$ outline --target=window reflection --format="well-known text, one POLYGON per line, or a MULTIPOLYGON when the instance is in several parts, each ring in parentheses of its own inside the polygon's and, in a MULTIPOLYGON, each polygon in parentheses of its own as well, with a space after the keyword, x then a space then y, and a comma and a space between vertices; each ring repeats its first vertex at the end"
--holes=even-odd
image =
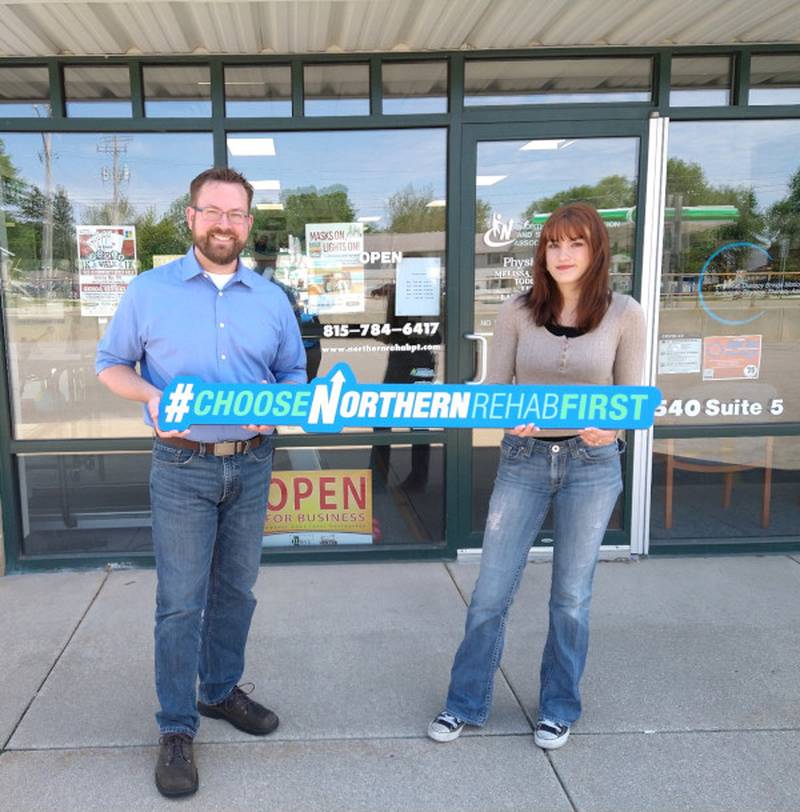
POLYGON ((800 54, 764 54, 752 55, 751 62, 749 100, 750 105, 771 105, 800 104, 800 54))
POLYGON ((139 436, 147 434, 138 405, 115 397, 96 381, 93 368, 96 345, 130 276, 185 252, 191 242, 183 220, 189 180, 213 162, 211 135, 18 133, 0 135, 0 275, 2 279, 15 437, 22 439, 139 436), (93 275, 85 263, 86 244, 94 238, 111 240, 122 257, 113 269, 93 275))
POLYGON ((125 66, 111 66, 91 65, 76 67, 65 67, 63 71, 67 115, 71 117, 131 117, 131 112, 129 69, 125 66))
MULTIPOLYGON (((639 143, 637 138, 552 138, 520 141, 482 142, 478 144, 476 191, 474 331, 486 338, 490 351, 497 312, 504 301, 529 289, 532 284, 533 258, 543 223, 556 208, 569 202, 586 201, 597 208, 609 232, 611 251, 611 285, 614 290, 630 295, 633 285, 633 259, 635 255, 635 212, 639 143)), ((494 474, 497 468, 502 430, 477 428, 471 432, 473 445, 471 518, 473 530, 482 531, 485 525, 494 474)), ((610 528, 619 528, 622 522, 622 504, 620 500, 611 519, 610 528)), ((544 527, 552 527, 549 516, 544 527)))
POLYGON ((661 424, 734 424, 797 421, 800 414, 797 317, 800 294, 800 165, 794 145, 800 137, 800 123, 793 121, 673 123, 670 129, 657 381, 665 400, 656 420, 661 424))
POLYGON ((306 116, 345 115, 370 115, 369 65, 365 63, 359 64, 335 64, 305 65, 304 70, 304 111, 306 116))
POLYGON ((207 65, 147 65, 142 68, 143 86, 145 101, 145 115, 149 117, 209 117, 211 113, 211 91, 210 72, 207 65))
POLYGON ((411 131, 321 132, 232 135, 227 142, 232 161, 255 184, 253 242, 247 261, 282 286, 296 312, 303 335, 310 375, 324 375, 338 362, 348 362, 360 382, 444 380, 444 329, 446 140, 442 129, 423 129, 411 131))
MULTIPOLYGON (((267 522, 264 549, 284 548, 311 549, 444 543, 444 449, 441 444, 425 445, 427 482, 425 489, 415 489, 408 480, 419 465, 417 445, 383 446, 388 464, 383 478, 376 480, 369 447, 331 448, 327 449, 285 448, 276 449, 270 499, 272 517, 267 522)), ((152 554, 149 486, 150 455, 146 453, 98 454, 21 455, 18 464, 24 536, 23 548, 26 555, 95 554, 152 554)))
POLYGON ((797 497, 800 480, 800 437, 746 436, 717 438, 655 439, 654 451, 651 521, 651 538, 660 545, 715 539, 730 542, 739 538, 795 535, 800 517, 800 506, 797 497))
POLYGON ((0 70, 0 116, 6 117, 27 116, 48 117, 50 113, 50 94, 48 69, 43 66, 30 67, 22 66, 2 66, 0 70))
POLYGON ((290 66, 276 65, 262 65, 230 66, 224 67, 225 110, 228 117, 255 116, 292 116, 291 80, 290 66))
POLYGON ((651 100, 652 72, 652 60, 645 58, 588 58, 582 59, 492 60, 467 60, 465 64, 465 105, 500 105, 617 102, 646 102, 651 100))
POLYGON ((731 57, 726 56, 708 56, 674 57, 671 62, 671 81, 670 106, 717 106, 730 104, 731 72, 731 57))

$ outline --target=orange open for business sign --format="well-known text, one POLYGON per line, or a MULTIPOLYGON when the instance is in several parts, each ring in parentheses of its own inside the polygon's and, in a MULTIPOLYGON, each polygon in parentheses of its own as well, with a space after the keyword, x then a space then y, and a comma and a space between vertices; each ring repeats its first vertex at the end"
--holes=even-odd
POLYGON ((273 471, 268 500, 269 507, 264 530, 266 535, 280 533, 295 533, 305 531, 360 534, 372 534, 372 501, 371 470, 273 471))

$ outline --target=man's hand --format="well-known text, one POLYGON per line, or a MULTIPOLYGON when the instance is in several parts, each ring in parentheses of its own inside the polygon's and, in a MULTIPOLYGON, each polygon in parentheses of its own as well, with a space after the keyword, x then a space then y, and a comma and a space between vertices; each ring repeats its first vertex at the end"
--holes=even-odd
POLYGON ((273 432, 275 428, 274 426, 264 425, 248 424, 242 426, 243 429, 254 432, 258 434, 269 434, 273 432))
MULTIPOLYGON (((274 432, 276 427, 272 425, 266 425, 249 424, 241 426, 243 429, 260 434, 270 434, 274 432)), ((286 381, 287 384, 299 385, 299 382, 295 381, 286 381)), ((262 379, 261 384, 268 384, 268 380, 262 379)))
POLYGON ((157 436, 166 438, 173 437, 183 437, 189 434, 189 429, 181 431, 176 430, 166 431, 161 431, 158 426, 158 418, 161 393, 159 392, 147 401, 147 406, 148 412, 153 422, 154 429, 157 436))

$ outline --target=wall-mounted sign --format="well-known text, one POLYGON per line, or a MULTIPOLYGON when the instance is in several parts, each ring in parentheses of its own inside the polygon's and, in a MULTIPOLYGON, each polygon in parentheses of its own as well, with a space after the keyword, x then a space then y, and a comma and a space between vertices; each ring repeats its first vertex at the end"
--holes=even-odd
POLYGON ((128 285, 136 273, 136 239, 134 226, 78 225, 77 230, 78 262, 80 293, 81 316, 104 317, 113 316, 128 285))

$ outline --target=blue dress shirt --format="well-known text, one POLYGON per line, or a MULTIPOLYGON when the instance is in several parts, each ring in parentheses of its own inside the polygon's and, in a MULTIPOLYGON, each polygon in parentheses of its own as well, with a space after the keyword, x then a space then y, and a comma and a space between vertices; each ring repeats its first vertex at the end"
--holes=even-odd
MULTIPOLYGON (((97 373, 116 364, 134 367, 139 362, 141 376, 161 391, 174 376, 195 375, 210 383, 306 383, 306 357, 297 323, 290 304, 281 289, 240 263, 221 291, 205 273, 191 248, 184 257, 134 277, 98 346, 95 369, 97 373)), ((253 435, 239 426, 194 426, 187 437, 203 442, 245 439, 253 435)), ((152 422, 145 406, 143 419, 152 427, 152 422)))

